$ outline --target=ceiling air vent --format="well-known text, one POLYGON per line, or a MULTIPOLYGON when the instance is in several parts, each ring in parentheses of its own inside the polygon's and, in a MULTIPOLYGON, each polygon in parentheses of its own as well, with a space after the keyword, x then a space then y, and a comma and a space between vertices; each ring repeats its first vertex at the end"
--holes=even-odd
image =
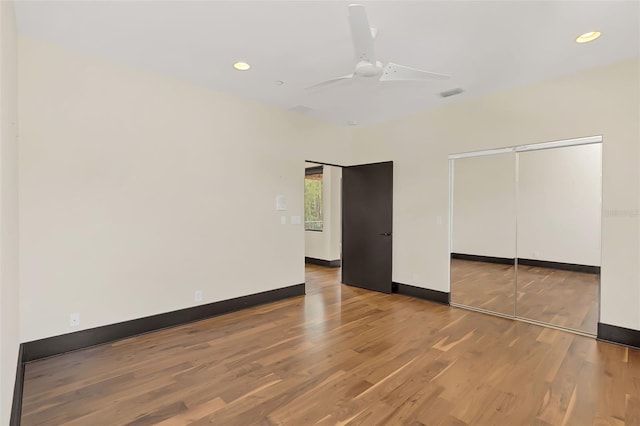
POLYGON ((457 95, 463 92, 463 89, 459 88, 455 88, 450 90, 441 92, 440 95, 440 96, 444 98, 452 96, 457 95))

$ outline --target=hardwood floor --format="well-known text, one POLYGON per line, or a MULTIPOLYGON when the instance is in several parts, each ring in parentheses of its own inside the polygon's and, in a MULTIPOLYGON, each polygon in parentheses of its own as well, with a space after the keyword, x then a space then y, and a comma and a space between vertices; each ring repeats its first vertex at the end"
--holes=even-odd
POLYGON ((24 390, 23 425, 121 425, 125 424, 196 425, 439 425, 640 425, 640 352, 565 332, 401 296, 381 294, 338 284, 339 270, 307 266, 307 295, 27 364, 24 390))
POLYGON ((517 302, 514 284, 515 280, 515 266, 456 259, 452 259, 451 270, 451 300, 455 303, 501 313, 520 317, 578 330, 595 335, 597 331, 599 307, 599 275, 546 268, 519 265, 517 276, 517 302))

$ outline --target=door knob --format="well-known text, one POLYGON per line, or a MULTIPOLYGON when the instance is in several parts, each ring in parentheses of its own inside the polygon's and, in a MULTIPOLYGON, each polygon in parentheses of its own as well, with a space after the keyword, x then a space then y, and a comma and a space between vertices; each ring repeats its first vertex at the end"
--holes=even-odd
POLYGON ((385 233, 381 233, 378 235, 385 236, 391 236, 392 234, 391 232, 387 232, 385 233))

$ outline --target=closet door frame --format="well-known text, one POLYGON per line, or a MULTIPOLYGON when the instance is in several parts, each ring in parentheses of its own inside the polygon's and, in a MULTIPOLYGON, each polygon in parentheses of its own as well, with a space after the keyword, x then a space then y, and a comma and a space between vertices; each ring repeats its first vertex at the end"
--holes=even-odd
MULTIPOLYGON (((567 147, 603 143, 603 135, 595 135, 586 137, 522 145, 500 148, 458 153, 448 155, 449 167, 449 191, 448 254, 447 275, 450 295, 451 293, 451 259, 453 235, 453 217, 454 161, 457 159, 486 156, 508 153, 515 153, 515 194, 516 212, 518 207, 518 198, 519 162, 518 153, 522 152, 543 150, 567 147)), ((514 314, 510 315, 459 304, 451 301, 450 305, 461 308, 513 319, 546 327, 568 331, 577 334, 592 337, 596 337, 592 334, 572 328, 566 328, 543 322, 517 316, 517 286, 518 282, 517 275, 518 271, 517 218, 516 214, 515 268, 514 281, 514 314)), ((602 288, 600 284, 598 298, 600 307, 602 288)), ((601 314, 599 306, 598 321, 601 314)))

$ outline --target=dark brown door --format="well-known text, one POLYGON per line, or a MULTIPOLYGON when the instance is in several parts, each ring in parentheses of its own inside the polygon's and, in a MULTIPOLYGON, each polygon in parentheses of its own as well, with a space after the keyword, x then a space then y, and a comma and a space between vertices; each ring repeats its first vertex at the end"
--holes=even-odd
POLYGON ((342 183, 342 282, 346 284, 391 294, 392 288, 392 213, 393 191, 393 162, 380 163, 354 166, 343 168, 342 183))

